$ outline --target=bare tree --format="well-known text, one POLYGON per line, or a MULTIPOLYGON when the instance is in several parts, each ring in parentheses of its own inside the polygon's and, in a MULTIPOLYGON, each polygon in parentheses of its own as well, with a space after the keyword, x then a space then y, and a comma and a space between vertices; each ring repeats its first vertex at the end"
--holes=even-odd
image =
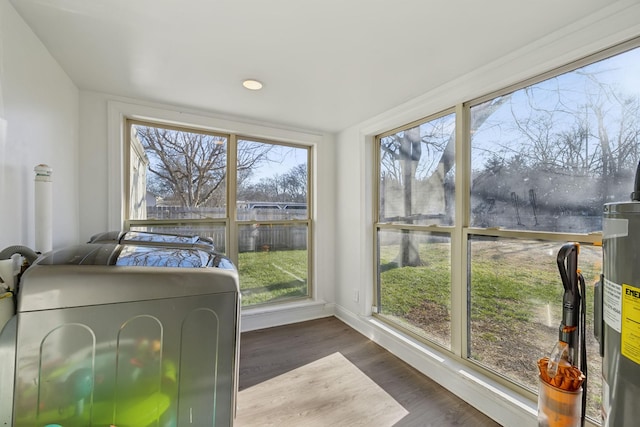
POLYGON ((632 177, 639 160, 640 130, 640 99, 636 96, 625 95, 615 83, 605 83, 599 73, 580 69, 571 75, 571 79, 561 84, 562 76, 525 89, 521 92, 522 100, 511 105, 511 128, 505 120, 501 125, 508 129, 508 136, 492 142, 488 147, 494 147, 491 159, 482 171, 475 172, 473 192, 479 199, 474 207, 474 212, 481 217, 488 207, 487 201, 500 201, 504 207, 511 203, 509 194, 525 195, 532 190, 536 193, 536 226, 542 209, 550 218, 573 212, 599 216, 603 203, 628 198, 629 187, 619 184, 632 177))
POLYGON ((587 108, 595 118, 595 129, 592 136, 599 145, 601 157, 594 165, 600 172, 601 190, 603 194, 610 194, 617 185, 618 179, 630 171, 634 171, 639 159, 638 154, 638 145, 640 141, 640 99, 636 96, 630 96, 622 93, 614 86, 600 82, 597 75, 592 73, 583 73, 591 85, 591 89, 587 94, 588 103, 587 108))
MULTIPOLYGON (((161 197, 183 207, 222 206, 226 201, 227 142, 225 137, 210 134, 145 126, 136 126, 137 135, 149 159, 149 178, 148 186, 161 197)), ((270 148, 268 144, 246 146, 243 150, 237 150, 239 182, 250 176, 253 167, 266 159, 270 148)))
MULTIPOLYGON (((390 182, 401 183, 403 211, 402 220, 408 224, 414 223, 414 218, 420 218, 419 212, 413 212, 413 207, 415 194, 414 185, 419 181, 423 183, 422 188, 439 188, 444 189, 447 175, 451 172, 455 164, 455 131, 448 131, 442 128, 443 124, 435 120, 429 132, 423 132, 419 126, 382 138, 380 142, 381 162, 384 174, 381 178, 381 186, 385 186, 390 182), (433 162, 422 167, 420 165, 425 155, 433 162), (449 135, 444 140, 441 135, 449 135)), ((399 266, 416 266, 424 264, 420 258, 417 244, 409 232, 403 232, 400 250, 396 261, 399 266)), ((510 96, 506 95, 485 103, 477 107, 470 124, 472 132, 479 127, 496 111, 509 100, 510 96)), ((444 206, 442 214, 447 215, 449 211, 447 194, 444 194, 444 206)), ((424 194, 420 197, 429 197, 424 194)))
POLYGON ((280 202, 296 202, 303 203, 307 202, 307 165, 303 163, 292 168, 287 172, 283 174, 277 174, 272 177, 262 178, 257 184, 252 184, 246 183, 239 188, 239 198, 245 200, 280 202))

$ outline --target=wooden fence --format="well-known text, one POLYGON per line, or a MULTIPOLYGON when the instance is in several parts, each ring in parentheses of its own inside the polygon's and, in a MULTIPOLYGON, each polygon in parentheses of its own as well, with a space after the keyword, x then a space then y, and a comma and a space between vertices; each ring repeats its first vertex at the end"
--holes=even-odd
MULTIPOLYGON (((306 209, 297 209, 290 211, 283 209, 238 209, 238 220, 251 221, 264 221, 268 223, 255 222, 248 224, 241 224, 238 231, 238 238, 239 252, 285 250, 307 250, 307 227, 303 224, 269 224, 268 221, 277 221, 306 218, 306 209)), ((225 214, 224 208, 208 208, 188 209, 181 207, 159 207, 155 206, 147 208, 148 219, 176 220, 177 225, 160 225, 138 226, 136 230, 141 230, 182 234, 192 234, 212 239, 217 251, 226 252, 225 230, 223 226, 209 226, 202 224, 179 223, 180 220, 189 219, 223 218, 225 214)))

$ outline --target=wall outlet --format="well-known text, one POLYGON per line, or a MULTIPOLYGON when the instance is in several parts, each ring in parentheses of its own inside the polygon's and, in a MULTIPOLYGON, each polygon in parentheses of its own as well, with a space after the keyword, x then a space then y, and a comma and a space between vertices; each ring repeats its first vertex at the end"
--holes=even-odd
POLYGON ((353 294, 353 301, 355 302, 359 302, 359 291, 358 289, 354 289, 353 294))

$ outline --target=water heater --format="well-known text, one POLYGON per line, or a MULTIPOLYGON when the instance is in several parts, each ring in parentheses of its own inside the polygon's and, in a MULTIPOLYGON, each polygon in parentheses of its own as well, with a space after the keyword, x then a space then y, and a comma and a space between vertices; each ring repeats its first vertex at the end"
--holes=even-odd
MULTIPOLYGON (((595 334, 600 344, 600 354, 603 358, 602 371, 603 380, 602 401, 602 427, 626 427, 637 426, 640 421, 640 348, 640 200, 637 187, 630 202, 609 203, 604 206, 603 225, 603 273, 600 283, 596 286, 595 299, 595 334)), ((636 176, 636 188, 638 183, 638 176, 636 176)))

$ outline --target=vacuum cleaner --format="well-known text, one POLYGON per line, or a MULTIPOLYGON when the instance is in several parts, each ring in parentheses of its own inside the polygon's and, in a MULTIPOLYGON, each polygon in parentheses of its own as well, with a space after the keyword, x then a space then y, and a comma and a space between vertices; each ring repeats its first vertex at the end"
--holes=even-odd
POLYGON ((585 420, 587 388, 587 376, 585 326, 586 322, 585 284, 584 279, 578 267, 578 256, 580 247, 578 243, 567 243, 561 247, 557 255, 557 263, 564 290, 562 305, 562 319, 559 328, 559 338, 550 355, 539 360, 540 384, 538 407, 538 422, 540 427, 575 427, 584 426, 585 420))

